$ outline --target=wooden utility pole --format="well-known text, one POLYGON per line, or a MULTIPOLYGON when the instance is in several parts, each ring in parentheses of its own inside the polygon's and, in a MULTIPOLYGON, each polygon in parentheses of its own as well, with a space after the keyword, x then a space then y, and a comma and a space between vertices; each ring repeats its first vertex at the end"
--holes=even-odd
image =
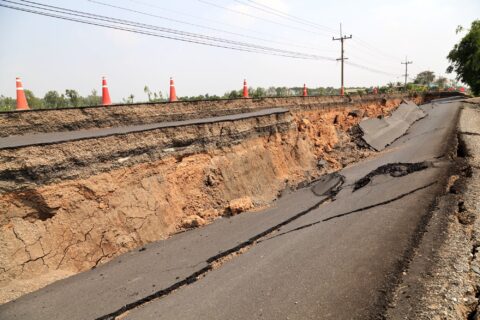
POLYGON ((408 65, 413 63, 412 61, 408 61, 407 56, 405 59, 405 62, 401 62, 401 64, 405 64, 405 75, 404 73, 405 79, 405 91, 407 91, 407 85, 408 69, 408 65))
POLYGON ((337 59, 337 61, 341 60, 341 89, 340 93, 343 97, 344 93, 344 60, 349 59, 344 57, 344 41, 350 39, 352 39, 352 35, 348 36, 350 37, 344 36, 342 34, 342 26, 340 23, 340 37, 338 38, 332 37, 333 42, 334 41, 338 40, 341 41, 341 58, 337 59))

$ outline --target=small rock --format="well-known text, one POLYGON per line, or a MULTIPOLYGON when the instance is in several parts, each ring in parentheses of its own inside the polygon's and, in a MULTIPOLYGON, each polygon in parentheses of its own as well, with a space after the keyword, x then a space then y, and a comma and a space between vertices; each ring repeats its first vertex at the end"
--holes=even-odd
POLYGON ((204 219, 197 215, 192 215, 185 217, 182 221, 182 227, 187 228, 192 228, 201 226, 205 224, 206 222, 204 219))
POLYGON ((323 160, 325 159, 320 159, 319 161, 318 159, 317 166, 317 167, 321 169, 326 167, 328 165, 327 161, 323 160))
POLYGON ((356 118, 359 117, 357 118, 362 118, 363 116, 363 112, 360 110, 353 110, 348 113, 348 116, 351 116, 356 118))
POLYGON ((304 119, 301 119, 299 126, 299 131, 302 132, 306 131, 310 126, 311 128, 311 123, 308 119, 302 118, 304 119))
POLYGON ((460 223, 464 225, 470 225, 474 223, 476 218, 474 213, 473 213, 469 211, 461 211, 457 213, 457 218, 460 223))
POLYGON ((198 213, 199 216, 204 219, 209 219, 217 217, 219 214, 217 210, 213 209, 209 209, 202 211, 198 213))
POLYGON ((228 208, 230 214, 233 215, 246 211, 252 208, 253 207, 253 203, 250 197, 243 197, 241 198, 235 199, 230 201, 228 208))
POLYGON ((471 268, 473 272, 474 272, 479 275, 480 275, 480 268, 479 268, 476 266, 472 266, 472 268, 471 268))

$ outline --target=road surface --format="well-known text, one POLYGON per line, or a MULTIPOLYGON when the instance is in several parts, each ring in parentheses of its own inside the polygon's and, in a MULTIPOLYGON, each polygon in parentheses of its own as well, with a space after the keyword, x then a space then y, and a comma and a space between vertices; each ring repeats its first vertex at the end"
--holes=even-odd
POLYGON ((430 207, 442 189, 451 164, 447 155, 450 137, 454 137, 460 102, 453 101, 422 106, 427 116, 413 124, 407 133, 375 157, 351 166, 308 187, 285 195, 267 210, 221 219, 205 227, 182 233, 121 256, 98 268, 55 283, 0 307, 0 319, 112 319, 119 316, 123 319, 375 319, 385 311, 389 296, 429 217, 430 207))
POLYGON ((136 125, 96 129, 75 130, 62 132, 40 133, 31 133, 24 135, 12 136, 0 138, 0 149, 5 149, 41 145, 45 145, 87 139, 91 139, 104 137, 152 130, 164 128, 179 127, 190 125, 195 125, 229 121, 233 121, 269 115, 286 113, 289 110, 282 108, 270 108, 253 112, 249 112, 231 115, 221 116, 206 118, 177 121, 155 123, 151 124, 136 125))

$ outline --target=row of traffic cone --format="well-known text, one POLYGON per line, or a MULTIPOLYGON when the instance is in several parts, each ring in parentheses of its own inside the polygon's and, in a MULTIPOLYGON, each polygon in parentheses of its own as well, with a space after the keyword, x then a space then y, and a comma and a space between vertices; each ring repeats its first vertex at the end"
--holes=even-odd
MULTIPOLYGON (((29 110, 29 108, 21 80, 18 76, 16 79, 16 87, 17 105, 16 110, 29 110)), ((106 77, 102 77, 102 105, 106 106, 112 104, 108 88, 106 77)), ((170 94, 169 101, 172 102, 177 101, 176 91, 173 78, 170 78, 170 94)), ((246 79, 244 79, 243 90, 243 98, 249 98, 248 88, 246 79)), ((306 85, 304 84, 303 92, 302 96, 306 97, 308 94, 306 85)))
MULTIPOLYGON (((25 94, 21 79, 18 76, 16 79, 16 95, 17 101, 16 110, 29 110, 28 102, 25 94)), ((102 77, 102 105, 110 105, 111 103, 111 99, 109 93, 107 82, 105 77, 102 77)))
MULTIPOLYGON (((25 93, 23 87, 21 80, 18 76, 16 79, 16 91, 17 103, 16 110, 29 110, 29 108, 25 93)), ((106 106, 112 104, 111 99, 109 93, 106 77, 102 77, 102 105, 106 106)), ((177 101, 177 98, 175 90, 174 82, 172 78, 170 78, 170 102, 177 101)))

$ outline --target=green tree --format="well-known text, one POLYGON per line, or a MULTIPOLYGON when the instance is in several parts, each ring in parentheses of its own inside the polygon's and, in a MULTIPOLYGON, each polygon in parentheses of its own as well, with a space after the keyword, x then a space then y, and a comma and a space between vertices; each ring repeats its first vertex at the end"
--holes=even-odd
POLYGON ((80 105, 81 99, 80 101, 80 96, 76 90, 70 89, 66 89, 65 94, 65 95, 68 99, 71 106, 76 107, 77 107, 80 105))
POLYGON ((266 95, 270 97, 272 97, 276 96, 276 92, 275 87, 269 87, 266 91, 266 95))
POLYGON ((2 95, 0 95, 0 111, 8 111, 15 110, 16 106, 16 99, 10 98, 11 97, 6 97, 2 95))
POLYGON ((258 98, 265 97, 266 95, 266 91, 265 89, 261 87, 257 87, 256 89, 250 88, 249 89, 249 95, 253 98, 258 98))
POLYGON ((98 96, 96 89, 92 89, 91 94, 86 97, 81 97, 80 100, 81 100, 80 105, 83 106, 93 106, 100 105, 101 103, 101 98, 102 97, 98 96))
POLYGON ((146 84, 143 91, 147 94, 148 100, 150 102, 161 102, 165 101, 165 100, 161 91, 156 92, 152 92, 146 84))
POLYGON ((125 104, 130 104, 134 103, 134 96, 135 95, 131 94, 126 98, 124 98, 122 99, 125 104))
POLYGON ((31 109, 40 109, 44 107, 44 103, 42 99, 36 97, 32 91, 30 90, 25 89, 24 91, 28 104, 31 109))
POLYGON ((446 77, 439 76, 436 80, 435 83, 435 85, 437 85, 439 89, 443 89, 447 86, 448 80, 446 77))
POLYGON ((242 93, 241 91, 233 90, 229 92, 227 92, 224 96, 224 98, 233 99, 234 99, 242 97, 242 93))
POLYGON ((60 95, 57 91, 53 90, 51 90, 46 93, 43 99, 45 108, 58 108, 67 107, 68 105, 67 100, 66 100, 64 95, 62 94, 60 95))
POLYGON ((151 96, 152 98, 152 93, 148 86, 146 84, 144 87, 144 91, 147 95, 149 103, 150 102, 152 101, 151 96))
POLYGON ((435 79, 435 75, 433 71, 427 71, 429 70, 421 72, 416 76, 415 82, 416 84, 420 84, 429 86, 435 79))
MULTIPOLYGON (((477 20, 472 23, 470 30, 468 32, 454 47, 450 52, 447 57, 451 64, 447 69, 447 73, 455 72, 457 75, 456 79, 469 85, 472 91, 476 95, 480 95, 480 20, 477 20)), ((457 33, 458 33, 463 31, 463 27, 457 27, 457 33)))

